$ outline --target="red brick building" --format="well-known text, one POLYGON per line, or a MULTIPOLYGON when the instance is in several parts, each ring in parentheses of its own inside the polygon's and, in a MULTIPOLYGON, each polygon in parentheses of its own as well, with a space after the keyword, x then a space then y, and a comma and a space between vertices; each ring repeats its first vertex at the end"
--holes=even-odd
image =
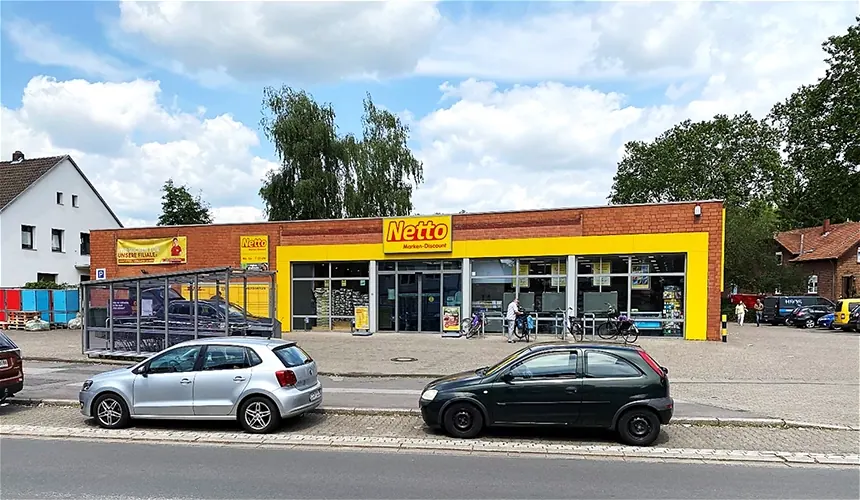
POLYGON ((800 229, 779 233, 775 237, 780 249, 776 256, 784 263, 800 266, 808 277, 808 293, 815 293, 834 301, 840 299, 860 296, 860 288, 857 283, 860 278, 860 222, 848 222, 840 224, 832 224, 827 220, 820 226, 800 229))
POLYGON ((572 308, 580 314, 593 313, 606 302, 634 317, 643 334, 714 340, 720 339, 720 296, 723 279, 724 211, 721 201, 426 216, 405 218, 278 222, 97 230, 91 232, 91 267, 103 270, 106 278, 226 266, 238 267, 253 258, 277 272, 277 314, 285 330, 306 328, 339 330, 355 318, 354 307, 367 307, 370 331, 443 332, 458 318, 468 318, 474 310, 486 311, 489 331, 502 331, 501 318, 508 303, 515 295, 536 315, 539 332, 556 331, 565 308, 572 308), (174 238, 185 246, 182 259, 163 259, 163 263, 130 264, 126 253, 121 264, 117 263, 120 250, 154 241, 169 246, 174 238), (256 258, 243 254, 253 237, 256 258), (398 224, 399 232, 385 232, 389 224, 398 224))

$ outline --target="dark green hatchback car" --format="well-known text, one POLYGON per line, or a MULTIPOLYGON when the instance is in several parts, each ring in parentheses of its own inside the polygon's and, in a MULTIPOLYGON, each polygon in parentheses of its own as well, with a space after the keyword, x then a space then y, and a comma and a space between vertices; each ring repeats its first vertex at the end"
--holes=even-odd
POLYGON ((658 437, 661 424, 668 424, 672 416, 674 404, 669 392, 668 370, 662 367, 640 347, 631 345, 540 343, 519 350, 494 366, 448 376, 434 381, 426 386, 418 402, 424 421, 431 427, 441 427, 453 437, 470 438, 477 436, 486 426, 548 426, 604 428, 617 431, 622 442, 632 445, 645 446, 652 444, 658 437))

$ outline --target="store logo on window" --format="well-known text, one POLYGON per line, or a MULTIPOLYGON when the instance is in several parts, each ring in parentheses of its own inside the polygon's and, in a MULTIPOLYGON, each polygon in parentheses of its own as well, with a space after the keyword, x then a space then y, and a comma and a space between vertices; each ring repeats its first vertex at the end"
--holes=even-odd
POLYGON ((385 253, 412 253, 435 252, 451 252, 452 248, 451 228, 452 216, 433 216, 431 217, 416 217, 384 219, 383 224, 383 247, 385 253))

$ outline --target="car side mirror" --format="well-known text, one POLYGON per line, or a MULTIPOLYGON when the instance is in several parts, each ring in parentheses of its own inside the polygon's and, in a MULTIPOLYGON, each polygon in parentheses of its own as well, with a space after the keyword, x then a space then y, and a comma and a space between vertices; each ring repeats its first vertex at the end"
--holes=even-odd
POLYGON ((501 377, 501 380, 506 383, 510 383, 514 378, 514 377, 511 372, 506 372, 508 373, 504 373, 501 377))
POLYGON ((135 372, 135 373, 144 377, 148 377, 148 372, 147 365, 141 365, 135 372))

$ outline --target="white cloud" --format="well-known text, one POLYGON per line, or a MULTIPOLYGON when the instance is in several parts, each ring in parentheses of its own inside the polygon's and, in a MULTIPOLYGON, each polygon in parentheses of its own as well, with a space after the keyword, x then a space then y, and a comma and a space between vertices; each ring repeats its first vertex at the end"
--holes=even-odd
POLYGON ((202 190, 203 197, 215 207, 216 221, 233 222, 246 218, 259 220, 260 210, 249 204, 260 203, 257 195, 263 176, 276 164, 252 154, 250 149, 260 145, 256 133, 227 114, 209 117, 168 109, 159 103, 160 87, 158 82, 139 80, 123 83, 92 83, 82 80, 58 81, 47 77, 39 76, 32 78, 25 89, 21 107, 17 109, 2 108, 3 135, 0 141, 0 156, 9 157, 12 151, 21 150, 30 158, 55 154, 71 154, 106 200, 125 222, 135 225, 155 223, 160 207, 160 186, 169 178, 180 184, 188 184, 193 191, 202 190), (134 136, 159 137, 135 143, 134 136))
POLYGON ((119 28, 125 37, 134 36, 158 59, 167 58, 173 70, 209 83, 223 83, 235 80, 297 79, 303 81, 335 80, 352 77, 381 77, 410 73, 421 55, 428 49, 440 18, 434 2, 132 2, 122 1, 120 5, 119 28))
POLYGON ((115 58, 97 53, 90 49, 69 38, 56 34, 47 25, 35 24, 23 19, 14 19, 3 22, 3 30, 8 39, 16 48, 19 58, 43 65, 68 68, 79 71, 86 75, 113 81, 127 79, 132 73, 131 69, 124 63, 115 58))

